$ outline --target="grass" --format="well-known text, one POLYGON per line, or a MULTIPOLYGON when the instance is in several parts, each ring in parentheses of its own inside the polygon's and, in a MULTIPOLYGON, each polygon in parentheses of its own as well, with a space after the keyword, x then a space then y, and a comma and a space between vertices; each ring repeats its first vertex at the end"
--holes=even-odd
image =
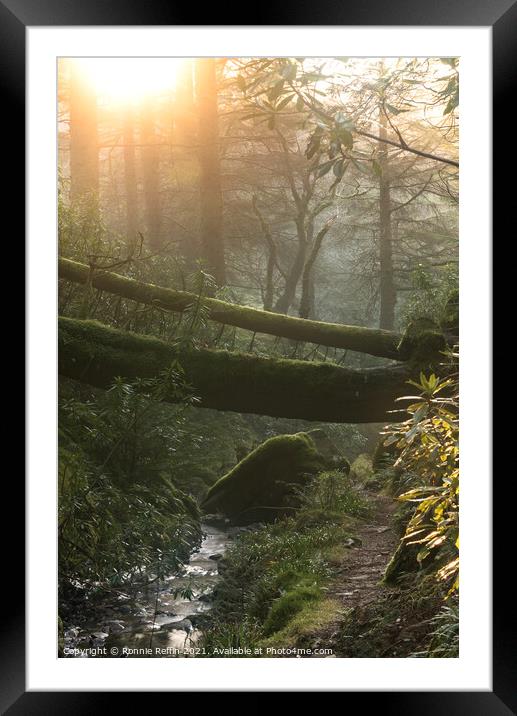
POLYGON ((416 657, 421 656, 431 658, 457 658, 459 655, 459 604, 457 599, 451 599, 450 605, 444 605, 436 615, 430 620, 433 628, 429 645, 424 652, 417 652, 412 655, 416 657))
POLYGON ((256 531, 241 535, 225 554, 225 570, 216 588, 211 616, 212 624, 204 633, 200 644, 209 655, 220 656, 220 649, 243 648, 255 649, 274 645, 278 647, 295 645, 337 617, 338 605, 326 597, 325 588, 332 578, 334 569, 346 556, 345 542, 351 535, 354 523, 369 513, 365 499, 355 491, 349 479, 337 470, 318 474, 300 494, 300 507, 294 516, 279 520, 256 531))
POLYGON ((342 622, 337 639, 337 652, 339 657, 354 658, 364 658, 379 657, 383 658, 432 657, 437 658, 441 656, 456 657, 458 644, 450 635, 454 632, 453 620, 444 602, 445 592, 432 575, 418 576, 408 574, 404 581, 395 589, 379 591, 378 596, 366 605, 352 609, 342 622))
POLYGON ((267 636, 284 629, 291 620, 315 601, 319 600, 321 593, 321 589, 314 585, 307 585, 299 584, 291 590, 283 594, 273 602, 263 626, 264 634, 267 636))
POLYGON ((291 617, 284 627, 265 639, 259 641, 258 646, 264 651, 270 648, 284 648, 303 647, 312 641, 315 634, 323 630, 330 624, 334 623, 342 614, 342 607, 336 600, 321 598, 316 602, 310 602, 291 617))

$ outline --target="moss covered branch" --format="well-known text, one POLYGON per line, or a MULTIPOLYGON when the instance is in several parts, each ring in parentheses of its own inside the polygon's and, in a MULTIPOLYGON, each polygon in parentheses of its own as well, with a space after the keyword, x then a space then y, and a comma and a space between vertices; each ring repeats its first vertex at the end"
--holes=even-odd
POLYGON ((409 367, 403 365, 357 371, 330 364, 258 357, 253 355, 211 350, 179 350, 155 338, 134 334, 107 327, 97 322, 59 318, 59 371, 61 375, 102 388, 108 387, 116 376, 129 379, 154 377, 175 359, 179 360, 203 407, 280 417, 322 421, 360 423, 403 419, 404 413, 388 413, 396 408, 395 398, 408 393, 407 379, 411 376, 409 367))
MULTIPOLYGON (((228 303, 217 299, 205 298, 203 303, 209 311, 208 317, 214 321, 261 333, 338 348, 356 351, 390 359, 405 360, 409 357, 397 348, 402 337, 398 333, 384 330, 315 321, 283 315, 228 303)), ((89 266, 64 258, 59 258, 59 277, 85 285, 90 281, 90 286, 133 300, 177 312, 182 312, 198 300, 197 296, 191 293, 163 287, 138 281, 115 273, 102 270, 91 272, 89 266)))

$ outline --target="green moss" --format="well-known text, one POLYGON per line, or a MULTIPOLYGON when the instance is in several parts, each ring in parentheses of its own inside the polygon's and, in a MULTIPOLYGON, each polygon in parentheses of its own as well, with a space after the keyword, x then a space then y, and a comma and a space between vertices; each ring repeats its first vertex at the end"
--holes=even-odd
MULTIPOLYGON (((407 392, 407 381, 412 375, 406 366, 353 370, 331 364, 296 360, 267 358, 255 355, 203 349, 195 350, 179 349, 158 339, 110 328, 94 321, 82 321, 66 318, 59 318, 59 374, 103 389, 108 387, 118 375, 129 380, 154 377, 169 367, 173 361, 179 361, 202 407, 246 413, 331 422, 352 423, 383 421, 388 417, 388 412, 396 409, 396 399, 407 392)), ((174 403, 175 393, 166 393, 163 399, 174 403)), ((390 413, 391 419, 396 420, 396 413, 390 413)), ((406 417, 402 410, 399 417, 406 417)))
POLYGON ((393 554, 386 568, 383 579, 384 583, 390 585, 396 585, 403 579, 405 575, 417 572, 420 568, 420 564, 417 560, 417 555, 420 549, 420 545, 407 545, 401 542, 393 554))
POLYGON ((300 585, 287 592, 274 602, 265 621, 263 629, 266 636, 269 636, 285 627, 290 622, 292 618, 298 614, 309 604, 317 600, 321 596, 321 591, 318 587, 311 585, 300 585))
POLYGON ((263 650, 263 656, 268 657, 267 648, 291 648, 296 647, 300 648, 309 647, 329 625, 337 623, 342 615, 342 606, 335 600, 322 598, 320 593, 319 598, 310 601, 303 606, 301 610, 292 615, 283 628, 275 632, 267 638, 260 641, 259 645, 263 650))
MULTIPOLYGON (((394 359, 398 358, 397 346, 400 336, 394 332, 376 329, 314 321, 260 310, 250 307, 233 304, 212 298, 203 298, 203 305, 211 320, 253 331, 303 341, 313 342, 320 345, 334 346, 394 359)), ((59 258, 59 277, 81 283, 91 280, 92 286, 136 301, 160 306, 170 310, 182 312, 199 299, 197 295, 138 281, 108 271, 96 271, 91 278, 88 266, 65 258, 59 258)))
POLYGON ((400 342, 398 347, 400 354, 408 358, 413 367, 421 369, 429 367, 443 361, 443 353, 447 348, 447 342, 440 327, 432 320, 432 319, 423 317, 410 322, 400 342))
POLYGON ((350 475, 351 473, 352 478, 363 484, 367 482, 369 478, 373 475, 373 466, 372 459, 367 453, 361 453, 354 461, 351 466, 350 475))
POLYGON ((250 521, 278 517, 289 506, 288 499, 293 493, 293 485, 303 484, 308 478, 324 468, 325 462, 307 433, 273 437, 261 444, 211 487, 202 505, 203 510, 211 512, 219 511, 234 517, 250 521))

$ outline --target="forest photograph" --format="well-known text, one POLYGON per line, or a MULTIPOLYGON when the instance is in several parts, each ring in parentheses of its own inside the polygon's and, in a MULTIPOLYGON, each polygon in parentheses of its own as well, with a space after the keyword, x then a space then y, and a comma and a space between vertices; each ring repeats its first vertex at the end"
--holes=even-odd
POLYGON ((58 375, 57 580, 56 650, 58 658, 459 658, 459 112, 460 60, 456 57, 306 57, 61 57, 57 64, 58 375))

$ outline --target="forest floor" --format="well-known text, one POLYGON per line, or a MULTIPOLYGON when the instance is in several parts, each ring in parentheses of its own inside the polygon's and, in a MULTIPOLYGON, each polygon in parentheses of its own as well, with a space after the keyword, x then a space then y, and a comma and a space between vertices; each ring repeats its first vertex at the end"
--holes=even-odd
MULTIPOLYGON (((385 570, 399 542, 393 514, 398 504, 393 497, 362 491, 372 506, 370 517, 354 529, 354 535, 361 540, 361 546, 348 550, 335 570, 335 577, 328 587, 327 598, 337 606, 334 617, 323 628, 315 630, 308 640, 311 646, 331 648, 333 657, 356 658, 378 657, 383 658, 427 657, 429 653, 434 621, 444 602, 444 592, 437 584, 434 574, 411 572, 402 576, 396 586, 386 585, 383 581, 385 570)), ((454 652, 444 656, 457 656, 454 652)))
MULTIPOLYGON (((340 605, 340 615, 348 615, 352 613, 359 617, 359 612, 363 612, 370 605, 379 601, 393 593, 393 589, 382 584, 382 579, 387 565, 399 541, 393 526, 392 517, 397 502, 391 497, 363 490, 362 494, 372 507, 371 516, 363 523, 358 523, 353 535, 360 541, 360 546, 349 549, 335 570, 336 577, 328 588, 327 597, 340 605)), ((324 631, 318 634, 317 645, 333 648, 334 656, 341 656, 343 616, 340 616, 327 625, 324 631)))

